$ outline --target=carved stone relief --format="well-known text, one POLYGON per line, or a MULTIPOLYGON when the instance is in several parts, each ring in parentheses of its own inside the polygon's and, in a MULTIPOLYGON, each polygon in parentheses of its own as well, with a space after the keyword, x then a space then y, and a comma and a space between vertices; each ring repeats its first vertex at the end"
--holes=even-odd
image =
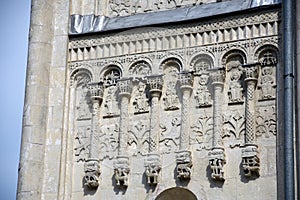
POLYGON ((267 138, 277 134, 277 122, 276 109, 275 105, 271 105, 273 106, 266 106, 258 107, 256 113, 256 136, 258 137, 263 136, 267 138))
POLYGON ((75 153, 75 157, 77 162, 81 162, 86 161, 89 155, 90 143, 90 136, 91 132, 90 127, 78 127, 77 130, 75 140, 75 149, 74 147, 75 153))
POLYGON ((180 108, 179 99, 177 92, 178 90, 178 74, 179 72, 177 68, 172 66, 168 66, 164 71, 165 75, 164 80, 164 94, 163 98, 165 109, 166 110, 176 110, 180 108))
POLYGON ((197 150, 206 149, 206 150, 210 150, 212 147, 213 127, 213 118, 205 113, 204 114, 200 114, 200 117, 192 124, 191 129, 191 135, 190 139, 192 144, 196 144, 197 146, 197 150))
POLYGON ((97 188, 99 184, 100 168, 99 161, 97 160, 92 159, 88 159, 84 166, 85 175, 84 177, 85 185, 89 187, 90 188, 97 188))
POLYGON ((139 82, 136 89, 134 89, 133 94, 133 99, 134 113, 137 114, 142 113, 149 112, 149 101, 146 95, 146 84, 141 81, 139 81, 139 82))
POLYGON ((243 72, 241 66, 241 64, 239 60, 231 60, 226 64, 230 79, 228 93, 229 103, 238 103, 243 102, 243 88, 241 82, 241 80, 243 72))
POLYGON ((198 84, 197 84, 195 92, 194 97, 196 100, 196 107, 199 108, 209 106, 211 106, 211 93, 208 88, 209 73, 204 73, 200 75, 199 78, 198 84))
POLYGON ((117 92, 118 88, 116 86, 112 85, 105 89, 104 96, 104 103, 103 101, 104 107, 104 117, 114 117, 119 115, 119 109, 117 92))
POLYGON ((113 124, 102 125, 100 128, 99 139, 99 143, 100 159, 102 159, 107 156, 110 158, 111 158, 116 155, 116 151, 118 147, 119 143, 118 139, 119 129, 119 125, 116 123, 111 123, 113 124))
POLYGON ((84 85, 81 89, 77 89, 78 100, 78 104, 76 108, 77 110, 77 120, 81 120, 90 119, 91 117, 91 101, 90 96, 88 92, 88 88, 85 86, 84 85))
POLYGON ((206 2, 206 0, 143 0, 145 1, 139 0, 127 0, 123 1, 119 0, 109 0, 109 15, 113 17, 120 16, 125 16, 134 14, 138 13, 142 13, 158 11, 162 10, 173 9, 177 7, 189 6, 201 4, 206 2))
POLYGON ((160 124, 161 132, 160 139, 159 144, 160 142, 160 149, 162 153, 168 153, 176 151, 179 144, 180 130, 181 124, 180 119, 179 117, 175 117, 170 121, 169 121, 160 124))
POLYGON ((162 167, 161 164, 160 155, 156 154, 149 154, 146 158, 145 162, 145 166, 146 170, 145 169, 145 174, 147 178, 147 183, 150 185, 157 185, 159 181, 158 178, 159 173, 162 167))
POLYGON ((114 176, 116 183, 117 186, 122 186, 127 187, 128 185, 128 176, 130 171, 129 164, 129 158, 125 156, 117 156, 117 157, 114 163, 114 176))
POLYGON ((224 117, 224 131, 223 138, 227 139, 230 147, 232 148, 236 147, 240 147, 244 144, 245 124, 245 116, 238 111, 235 111, 231 112, 224 114, 223 119, 224 117))
POLYGON ((144 121, 140 120, 132 124, 128 131, 129 135, 128 142, 128 147, 130 152, 134 155, 138 154, 139 153, 143 155, 144 155, 149 152, 149 143, 150 145, 151 141, 149 141, 149 135, 150 131, 148 123, 148 121, 144 121))
POLYGON ((181 180, 186 179, 190 179, 191 175, 191 169, 193 165, 192 162, 191 152, 186 150, 182 151, 177 152, 176 159, 177 166, 176 168, 177 174, 177 178, 179 178, 181 180))

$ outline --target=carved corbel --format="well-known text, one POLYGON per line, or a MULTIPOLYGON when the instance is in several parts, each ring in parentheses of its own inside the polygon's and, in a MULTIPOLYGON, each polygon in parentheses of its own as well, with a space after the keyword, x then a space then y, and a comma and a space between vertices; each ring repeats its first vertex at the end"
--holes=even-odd
POLYGON ((103 87, 102 83, 93 83, 89 84, 89 89, 91 94, 91 98, 93 103, 92 120, 91 125, 92 132, 91 133, 91 141, 90 145, 89 158, 84 165, 85 177, 84 179, 85 181, 84 185, 88 186, 90 188, 97 188, 99 184, 100 168, 99 161, 96 157, 98 156, 95 141, 95 134, 96 134, 98 130, 99 116, 99 110, 100 106, 103 96, 103 87))
POLYGON ((90 158, 85 162, 84 167, 85 174, 84 181, 85 182, 84 185, 85 185, 92 189, 96 188, 100 185, 99 184, 100 168, 99 161, 98 159, 94 159, 90 158))
POLYGON ((247 145, 246 147, 242 149, 242 166, 244 173, 245 176, 247 177, 251 177, 253 174, 254 173, 257 175, 259 175, 260 161, 258 154, 258 147, 255 145, 247 145))
POLYGON ((256 135, 255 112, 256 108, 255 103, 256 100, 255 95, 257 81, 258 75, 258 64, 249 64, 244 66, 245 75, 246 93, 246 112, 245 116, 246 120, 245 121, 246 125, 245 140, 245 146, 242 150, 242 165, 244 173, 246 177, 250 177, 254 174, 259 175, 259 166, 260 166, 258 154, 258 148, 255 142, 256 138, 255 133, 256 135))
POLYGON ((224 165, 226 164, 225 153, 223 148, 213 148, 212 151, 210 151, 208 155, 209 157, 209 161, 210 167, 212 171, 211 176, 214 180, 223 181, 225 180, 224 173, 224 165))
POLYGON ((158 176, 161 169, 161 163, 159 154, 149 154, 145 161, 145 168, 146 168, 145 172, 147 179, 147 183, 150 185, 157 185, 158 183, 158 176))
POLYGON ((114 164, 114 176, 116 183, 117 186, 123 186, 127 187, 128 185, 128 176, 130 171, 129 164, 129 158, 126 156, 117 156, 116 160, 114 164))
POLYGON ((214 123, 213 130, 213 139, 212 150, 208 153, 209 159, 209 164, 212 171, 211 177, 215 180, 221 180, 221 181, 225 180, 224 175, 224 170, 223 168, 226 163, 225 157, 225 153, 224 151, 222 138, 223 128, 222 108, 223 96, 223 91, 225 76, 225 69, 223 68, 219 68, 211 71, 211 77, 213 88, 213 125, 214 123))
POLYGON ((181 151, 177 152, 176 159, 177 166, 176 168, 177 174, 177 178, 181 179, 179 180, 190 179, 191 175, 191 169, 193 165, 192 162, 191 152, 189 151, 183 150, 185 151, 181 151))

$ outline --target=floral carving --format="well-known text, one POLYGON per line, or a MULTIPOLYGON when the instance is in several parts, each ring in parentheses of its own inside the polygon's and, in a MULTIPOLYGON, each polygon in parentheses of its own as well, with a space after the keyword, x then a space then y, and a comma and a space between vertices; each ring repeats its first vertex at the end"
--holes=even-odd
POLYGON ((267 138, 268 138, 272 135, 276 135, 277 133, 277 123, 276 110, 275 106, 270 106, 272 107, 261 107, 257 109, 256 118, 256 136, 263 136, 263 135, 267 138))
POLYGON ((100 127, 99 136, 99 143, 96 145, 100 147, 99 148, 101 159, 102 159, 107 156, 108 156, 111 158, 115 153, 118 147, 119 142, 118 144, 119 125, 117 124, 111 124, 109 125, 103 125, 100 127))
POLYGON ((149 149, 149 143, 150 143, 149 139, 149 135, 150 129, 149 131, 149 126, 147 125, 142 121, 139 121, 135 123, 134 124, 128 131, 130 134, 128 142, 129 147, 133 152, 135 154, 139 153, 143 154, 143 155, 147 153, 149 149))
POLYGON ((192 130, 191 135, 191 142, 198 144, 199 144, 198 149, 198 150, 205 149, 211 149, 212 143, 213 125, 213 119, 205 114, 203 115, 201 115, 198 119, 191 127, 192 130))
POLYGON ((236 111, 236 112, 224 115, 224 132, 223 136, 224 138, 228 137, 230 140, 230 144, 229 144, 231 148, 235 148, 234 147, 243 145, 243 137, 245 133, 245 116, 236 111))

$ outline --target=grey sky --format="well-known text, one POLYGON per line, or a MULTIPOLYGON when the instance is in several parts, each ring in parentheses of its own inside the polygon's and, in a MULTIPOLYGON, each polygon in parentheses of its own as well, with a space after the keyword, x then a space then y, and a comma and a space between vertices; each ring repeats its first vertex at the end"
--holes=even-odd
POLYGON ((16 197, 17 179, 17 174, 21 136, 22 114, 23 104, 24 100, 25 78, 27 58, 28 33, 29 29, 30 0, 12 0, 6 1, 2 0, 0 3, 0 42, 1 46, 0 51, 1 65, 0 82, 1 83, 0 92, 1 97, 0 104, 0 157, 1 161, 0 168, 0 199, 6 200, 15 199, 16 197))

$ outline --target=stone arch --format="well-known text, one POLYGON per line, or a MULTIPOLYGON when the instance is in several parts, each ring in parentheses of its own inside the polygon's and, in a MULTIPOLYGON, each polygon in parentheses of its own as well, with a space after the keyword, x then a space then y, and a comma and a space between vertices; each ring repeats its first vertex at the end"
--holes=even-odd
POLYGON ((104 85, 115 85, 117 80, 118 80, 122 77, 123 73, 122 69, 119 66, 112 64, 103 68, 100 75, 100 80, 103 81, 104 85))
POLYGON ((71 86, 76 87, 76 88, 80 86, 85 85, 91 82, 92 82, 93 78, 91 71, 85 68, 80 68, 75 70, 71 73, 70 80, 71 86))
POLYGON ((190 62, 190 68, 193 69, 193 70, 195 74, 199 74, 204 71, 207 71, 208 69, 212 69, 214 65, 214 62, 212 56, 209 55, 204 53, 194 55, 190 62))
POLYGON ((163 61, 160 65, 160 67, 162 71, 169 67, 175 67, 178 71, 179 73, 182 69, 182 63, 180 59, 179 61, 179 59, 175 57, 170 57, 172 58, 168 58, 164 60, 163 61))
POLYGON ((151 74, 152 73, 152 69, 151 66, 148 61, 144 60, 141 60, 137 61, 130 65, 129 70, 129 76, 146 76, 151 74))
POLYGON ((247 59, 246 54, 243 50, 238 49, 234 49, 232 50, 231 50, 225 53, 222 58, 222 65, 224 66, 231 61, 238 61, 242 64, 243 64, 247 63, 247 59))
POLYGON ((254 59, 262 64, 268 62, 272 62, 269 64, 276 64, 278 62, 279 58, 279 52, 277 47, 273 45, 268 44, 260 47, 256 50, 254 55, 254 59))
POLYGON ((197 198, 195 194, 189 190, 184 188, 178 187, 172 187, 174 188, 170 188, 166 190, 165 190, 158 195, 155 199, 156 200, 183 200, 181 199, 188 200, 197 200, 197 198))

